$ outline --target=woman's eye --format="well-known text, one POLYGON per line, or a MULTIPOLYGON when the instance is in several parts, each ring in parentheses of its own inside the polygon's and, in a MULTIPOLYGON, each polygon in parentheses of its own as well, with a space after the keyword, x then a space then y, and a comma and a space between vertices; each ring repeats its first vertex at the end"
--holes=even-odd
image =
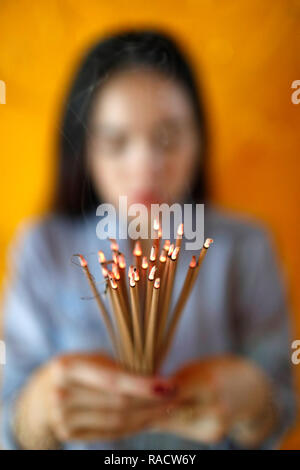
POLYGON ((104 141, 104 145, 109 149, 115 152, 119 152, 124 149, 124 148, 126 144, 126 139, 122 137, 118 137, 120 138, 114 138, 108 139, 104 141))
POLYGON ((97 151, 102 152, 104 152, 108 154, 117 155, 121 153, 124 149, 126 145, 126 138, 124 137, 99 137, 96 143, 97 151))
POLYGON ((158 148, 165 151, 173 149, 176 144, 177 138, 176 140, 176 136, 170 133, 168 133, 162 132, 155 137, 155 143, 158 148))

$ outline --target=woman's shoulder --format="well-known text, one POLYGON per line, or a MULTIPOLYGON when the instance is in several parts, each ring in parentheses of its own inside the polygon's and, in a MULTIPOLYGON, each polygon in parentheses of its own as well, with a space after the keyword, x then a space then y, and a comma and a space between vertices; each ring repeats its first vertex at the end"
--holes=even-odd
POLYGON ((209 206, 205 211, 205 231, 208 236, 216 237, 237 242, 253 242, 253 243, 268 239, 270 238, 270 233, 265 223, 248 214, 231 211, 214 206, 209 206))
POLYGON ((52 259, 58 259, 68 246, 72 246, 78 235, 83 230, 84 224, 78 220, 54 214, 47 214, 40 216, 36 216, 24 219, 18 226, 8 249, 8 257, 14 257, 21 256, 25 258, 32 258, 32 262, 37 259, 48 262, 52 259))
POLYGON ((57 238, 61 233, 65 233, 72 230, 72 226, 74 229, 74 223, 66 218, 55 214, 47 214, 45 215, 28 217, 20 222, 15 232, 14 241, 17 242, 21 242, 27 246, 39 244, 44 242, 52 237, 57 238))
POLYGON ((207 211, 206 226, 208 237, 211 232, 215 242, 216 252, 228 252, 232 255, 229 259, 235 259, 235 261, 241 268, 243 272, 260 269, 265 271, 266 278, 272 274, 269 273, 275 273, 278 268, 282 269, 278 247, 272 232, 269 229, 266 224, 251 216, 221 209, 213 207, 207 211), (258 267, 263 266, 263 268, 258 267))

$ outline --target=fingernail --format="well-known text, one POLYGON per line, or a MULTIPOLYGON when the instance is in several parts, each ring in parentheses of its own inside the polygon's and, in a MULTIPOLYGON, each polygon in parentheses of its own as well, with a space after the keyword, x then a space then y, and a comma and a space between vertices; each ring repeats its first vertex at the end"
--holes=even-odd
POLYGON ((170 385, 161 383, 153 386, 153 391, 156 395, 165 396, 169 396, 175 394, 176 390, 176 388, 174 385, 170 385))

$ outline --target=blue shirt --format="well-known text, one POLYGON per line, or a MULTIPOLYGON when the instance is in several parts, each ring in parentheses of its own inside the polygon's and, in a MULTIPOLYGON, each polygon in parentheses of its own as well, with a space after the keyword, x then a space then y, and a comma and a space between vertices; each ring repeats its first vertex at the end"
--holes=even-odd
MULTIPOLYGON (((234 353, 253 360, 264 370, 272 382, 274 396, 280 415, 280 422, 273 435, 262 444, 262 448, 274 447, 295 416, 295 402, 292 382, 290 352, 291 345, 284 285, 272 241, 266 230, 257 224, 224 213, 210 206, 205 211, 205 235, 214 238, 214 243, 202 265, 197 282, 185 308, 170 352, 163 366, 162 373, 167 375, 191 360, 217 354, 234 353)), ((64 216, 50 215, 41 220, 29 222, 21 227, 9 252, 8 263, 13 275, 5 282, 4 305, 4 334, 6 345, 6 359, 2 395, 2 442, 5 448, 19 449, 13 430, 14 407, 18 394, 33 371, 54 356, 73 351, 94 351, 100 349, 112 353, 110 342, 82 270, 70 262, 74 253, 84 253, 101 291, 105 289, 97 258, 97 251, 101 248, 109 257, 109 241, 99 241, 96 235, 96 225, 99 219, 94 215, 72 221, 64 216)), ((207 446, 165 433, 144 432, 132 437, 116 441, 91 443, 71 442, 64 444, 64 449, 171 449, 236 448, 235 444, 228 438, 215 445, 207 446)), ((182 251, 175 281, 175 291, 179 291, 193 252, 182 251)), ((119 240, 120 249, 129 260, 130 248, 127 240, 119 240)))

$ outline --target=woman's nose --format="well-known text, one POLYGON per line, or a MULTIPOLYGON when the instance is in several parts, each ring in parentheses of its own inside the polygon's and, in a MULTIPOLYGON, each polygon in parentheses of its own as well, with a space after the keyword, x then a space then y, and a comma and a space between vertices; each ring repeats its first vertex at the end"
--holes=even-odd
POLYGON ((129 151, 129 156, 128 163, 130 166, 131 171, 135 176, 141 178, 148 177, 154 178, 159 175, 162 170, 163 166, 163 159, 161 155, 159 155, 149 140, 145 138, 139 138, 134 141, 129 151))

